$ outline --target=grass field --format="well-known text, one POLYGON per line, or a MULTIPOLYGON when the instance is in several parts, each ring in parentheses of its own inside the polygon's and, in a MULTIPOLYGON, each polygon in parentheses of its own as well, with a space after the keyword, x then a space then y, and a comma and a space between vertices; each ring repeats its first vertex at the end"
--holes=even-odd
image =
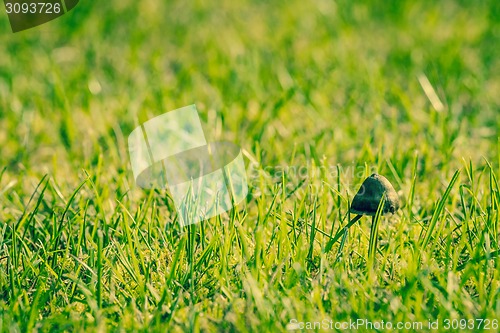
POLYGON ((438 331, 497 331, 500 314, 500 226, 499 222, 500 178, 500 1, 399 1, 392 3, 319 0, 305 1, 193 1, 116 0, 95 2, 82 1, 70 13, 44 25, 13 35, 2 6, 0 20, 0 330, 14 332, 83 331, 205 331, 269 332, 286 331, 294 321, 340 323, 352 321, 391 322, 396 331, 428 331, 428 323, 438 321, 438 331), (233 141, 243 149, 250 191, 246 200, 228 213, 182 229, 168 190, 144 190, 134 185, 126 140, 131 131, 143 122, 167 111, 195 103, 208 139, 233 141), (368 259, 370 219, 366 216, 334 243, 332 239, 349 221, 349 204, 364 178, 375 171, 387 177, 398 191, 404 206, 395 214, 380 220, 375 260, 368 259), (396 330, 398 321, 416 327, 396 330))

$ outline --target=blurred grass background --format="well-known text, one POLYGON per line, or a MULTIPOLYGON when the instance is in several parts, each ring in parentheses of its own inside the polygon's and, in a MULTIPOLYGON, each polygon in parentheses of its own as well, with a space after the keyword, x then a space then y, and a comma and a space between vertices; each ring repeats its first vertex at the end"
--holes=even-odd
POLYGON ((494 188, 500 172, 500 88, 498 51, 500 6, 498 1, 400 1, 396 3, 335 1, 196 1, 190 2, 126 1, 82 2, 64 17, 21 33, 11 34, 6 13, 0 15, 0 151, 1 293, 0 310, 4 329, 70 329, 117 327, 126 330, 149 327, 198 330, 283 330, 290 318, 340 318, 367 317, 429 319, 434 316, 498 316, 500 312, 498 267, 483 266, 464 275, 455 271, 460 262, 484 255, 484 243, 493 253, 498 245, 498 188, 494 188), (185 231, 178 228, 171 200, 166 193, 142 191, 134 186, 127 153, 127 136, 137 125, 161 113, 196 102, 207 138, 229 140, 241 146, 249 163, 262 169, 268 166, 305 165, 374 168, 388 177, 407 199, 414 185, 415 200, 382 235, 399 241, 383 249, 390 276, 367 277, 362 254, 366 241, 361 227, 345 246, 351 259, 329 269, 336 257, 324 249, 328 238, 309 229, 311 222, 329 233, 345 221, 346 198, 353 196, 362 176, 320 174, 306 179, 299 193, 279 194, 282 185, 296 180, 251 178, 249 199, 242 209, 185 231), (448 247, 438 247, 435 264, 428 263, 433 278, 419 276, 420 265, 408 257, 416 251, 411 242, 419 239, 454 171, 465 166, 460 187, 454 188, 441 231, 448 247), (476 238, 465 232, 453 240, 455 230, 470 223, 477 229, 476 238), (442 106, 434 105, 427 94, 434 90, 442 106), (448 285, 449 280, 458 279, 460 288, 448 285), (376 295, 363 293, 374 284, 376 295), (193 283, 193 262, 199 271, 193 283), (448 286, 447 293, 432 293, 448 286), (462 287, 471 293, 464 297, 462 287))

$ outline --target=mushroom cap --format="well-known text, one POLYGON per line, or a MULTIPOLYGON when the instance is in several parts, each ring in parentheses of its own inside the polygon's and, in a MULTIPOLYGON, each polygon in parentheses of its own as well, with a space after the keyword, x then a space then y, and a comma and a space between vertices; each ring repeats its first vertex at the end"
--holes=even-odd
POLYGON ((393 213, 399 209, 399 198, 397 193, 390 182, 383 176, 377 174, 373 174, 365 180, 352 201, 350 211, 356 214, 374 216, 376 213, 380 202, 384 194, 386 199, 383 207, 382 214, 393 213))

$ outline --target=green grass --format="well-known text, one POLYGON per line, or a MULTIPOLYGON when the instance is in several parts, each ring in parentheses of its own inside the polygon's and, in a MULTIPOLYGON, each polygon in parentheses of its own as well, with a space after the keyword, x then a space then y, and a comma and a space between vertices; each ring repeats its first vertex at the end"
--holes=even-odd
POLYGON ((442 332, 445 319, 498 319, 500 315, 500 231, 498 207, 500 202, 500 87, 498 51, 500 7, 498 1, 399 1, 394 4, 326 0, 273 2, 255 1, 126 1, 82 2, 64 17, 25 32, 11 34, 6 14, 0 13, 0 325, 2 331, 227 331, 258 332, 285 331, 290 320, 340 322, 361 319, 373 321, 439 321, 442 332), (138 124, 163 113, 196 102, 207 138, 232 141, 242 147, 247 166, 250 196, 233 210, 199 224, 181 228, 169 192, 136 188, 128 159, 127 136, 138 124), (395 215, 382 217, 370 240, 370 217, 363 217, 346 232, 342 231, 349 221, 348 206, 362 181, 374 171, 386 176, 400 193, 404 205, 395 215))

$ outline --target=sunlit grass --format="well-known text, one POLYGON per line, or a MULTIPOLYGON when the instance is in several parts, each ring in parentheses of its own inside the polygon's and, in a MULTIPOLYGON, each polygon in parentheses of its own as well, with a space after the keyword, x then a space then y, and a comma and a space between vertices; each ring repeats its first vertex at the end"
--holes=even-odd
POLYGON ((500 318, 499 223, 500 130, 498 60, 498 3, 491 1, 467 4, 400 1, 397 5, 316 0, 275 3, 241 1, 170 3, 139 1, 84 2, 58 20, 18 34, 10 33, 6 16, 0 21, 0 325, 4 331, 156 330, 161 331, 284 331, 291 319, 306 321, 367 319, 373 321, 430 321, 449 319, 500 318), (127 136, 137 125, 157 115, 193 103, 197 105, 207 139, 231 141, 241 146, 248 167, 249 193, 246 201, 227 213, 182 229, 169 192, 135 187, 127 150, 127 136), (349 228, 349 205, 363 179, 375 171, 387 177, 399 192, 403 206, 394 216, 384 216, 370 240, 371 219, 363 217, 349 228))

